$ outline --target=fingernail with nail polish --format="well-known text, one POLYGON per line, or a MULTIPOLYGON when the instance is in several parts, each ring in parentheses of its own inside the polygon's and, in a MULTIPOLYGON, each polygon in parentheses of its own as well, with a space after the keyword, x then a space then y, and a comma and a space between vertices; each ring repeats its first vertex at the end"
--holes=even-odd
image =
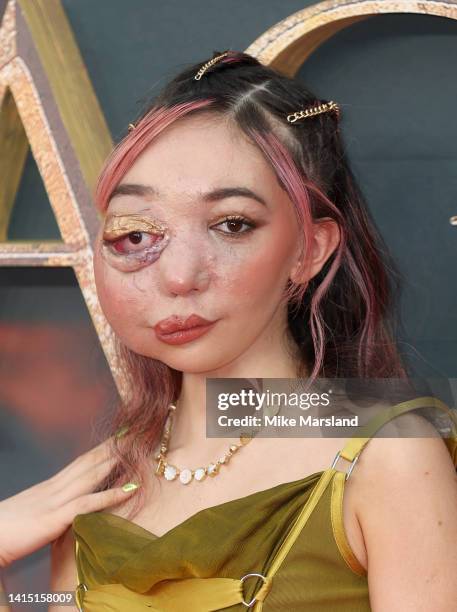
POLYGON ((136 489, 140 486, 139 484, 132 482, 128 482, 130 483, 127 483, 122 486, 122 490, 125 492, 129 492, 136 489))

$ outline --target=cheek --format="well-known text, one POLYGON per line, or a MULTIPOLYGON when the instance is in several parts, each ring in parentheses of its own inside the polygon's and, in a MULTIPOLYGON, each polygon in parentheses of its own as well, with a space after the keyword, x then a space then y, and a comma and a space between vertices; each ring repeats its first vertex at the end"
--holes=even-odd
POLYGON ((140 292, 135 284, 135 272, 127 275, 118 271, 107 264, 99 252, 94 255, 94 273, 97 292, 100 304, 104 314, 110 324, 118 335, 122 336, 137 324, 141 313, 141 307, 144 301, 140 292))
POLYGON ((264 237, 250 248, 235 250, 235 254, 220 276, 225 289, 224 294, 228 296, 234 307, 245 305, 264 307, 266 302, 276 302, 281 296, 286 286, 292 264, 294 241, 285 240, 284 236, 291 236, 290 228, 279 228, 278 231, 265 233, 264 237))

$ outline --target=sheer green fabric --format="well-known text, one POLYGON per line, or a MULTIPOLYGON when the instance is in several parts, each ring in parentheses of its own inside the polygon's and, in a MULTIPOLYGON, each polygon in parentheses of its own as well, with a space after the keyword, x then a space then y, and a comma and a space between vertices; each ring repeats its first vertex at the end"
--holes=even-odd
MULTIPOLYGON (((367 574, 351 550, 343 526, 342 503, 346 473, 334 467, 200 511, 160 537, 126 519, 104 512, 95 512, 77 515, 72 525, 76 543, 76 559, 80 585, 77 591, 78 602, 84 612, 130 610, 134 612, 141 610, 207 612, 211 610, 246 610, 246 604, 255 598, 252 610, 266 612, 281 610, 323 612, 364 612, 370 610, 367 574), (265 577, 248 577, 243 582, 242 577, 255 572, 265 577)), ((340 455, 353 462, 370 437, 349 439, 340 455)), ((424 406, 423 401, 435 398, 416 398, 386 411, 384 422, 402 412, 424 406)), ((457 466, 457 428, 447 446, 457 466)), ((382 423, 379 417, 375 424, 377 430, 382 423)))

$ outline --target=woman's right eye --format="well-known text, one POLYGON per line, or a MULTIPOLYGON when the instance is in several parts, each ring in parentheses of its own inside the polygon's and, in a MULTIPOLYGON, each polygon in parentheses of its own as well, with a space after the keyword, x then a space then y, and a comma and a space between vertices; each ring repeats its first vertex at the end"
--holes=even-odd
POLYGON ((141 253, 145 248, 149 248, 163 238, 160 236, 141 231, 134 231, 113 240, 104 239, 103 241, 104 245, 111 249, 114 254, 121 255, 133 255, 137 253, 141 253))

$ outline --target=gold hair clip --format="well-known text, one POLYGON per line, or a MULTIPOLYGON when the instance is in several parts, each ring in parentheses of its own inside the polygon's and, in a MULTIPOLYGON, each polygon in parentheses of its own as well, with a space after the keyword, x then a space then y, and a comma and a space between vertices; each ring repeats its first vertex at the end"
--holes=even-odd
POLYGON ((211 60, 204 64, 196 74, 194 77, 195 80, 200 80, 203 75, 206 71, 206 70, 212 66, 218 61, 224 57, 228 55, 228 51, 223 53, 215 57, 211 60))
POLYGON ((132 123, 129 123, 128 126, 128 131, 130 132, 134 129, 135 129, 136 126, 132 123))
POLYGON ((288 115, 287 120, 288 122, 293 123, 301 119, 310 117, 321 113, 335 111, 338 121, 340 117, 340 108, 338 104, 333 101, 329 101, 331 102, 321 104, 317 106, 308 108, 288 115))

